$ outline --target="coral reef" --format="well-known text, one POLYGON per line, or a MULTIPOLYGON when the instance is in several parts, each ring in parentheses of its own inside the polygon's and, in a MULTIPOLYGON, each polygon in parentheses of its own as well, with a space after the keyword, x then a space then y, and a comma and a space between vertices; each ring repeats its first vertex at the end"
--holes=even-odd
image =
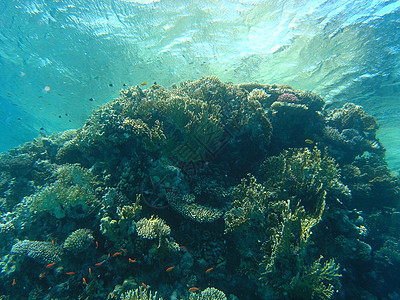
POLYGON ((330 112, 321 97, 313 92, 296 90, 290 86, 255 83, 240 84, 224 83, 213 75, 167 88, 154 84, 143 90, 140 86, 123 89, 119 97, 96 110, 82 128, 39 138, 0 155, 0 294, 9 299, 203 299, 241 299, 245 300, 290 299, 395 298, 400 292, 397 282, 400 275, 399 230, 400 179, 390 172, 384 158, 384 147, 376 137, 378 126, 375 119, 358 106, 350 103, 330 112))

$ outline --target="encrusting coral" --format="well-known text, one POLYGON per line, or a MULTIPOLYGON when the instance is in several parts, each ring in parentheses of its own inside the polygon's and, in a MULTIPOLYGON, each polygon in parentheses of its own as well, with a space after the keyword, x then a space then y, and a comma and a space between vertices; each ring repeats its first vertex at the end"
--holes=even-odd
POLYGON ((12 247, 11 252, 12 254, 16 254, 28 256, 34 260, 39 263, 44 264, 56 263, 60 261, 63 254, 63 250, 59 245, 55 245, 50 242, 32 241, 26 240, 18 242, 12 247))

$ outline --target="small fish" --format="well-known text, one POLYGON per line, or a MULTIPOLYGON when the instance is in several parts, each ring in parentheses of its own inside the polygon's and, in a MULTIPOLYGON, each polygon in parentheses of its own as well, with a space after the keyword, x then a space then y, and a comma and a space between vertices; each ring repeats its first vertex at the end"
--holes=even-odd
POLYGON ((95 266, 100 266, 106 261, 104 260, 100 262, 95 264, 95 266))
POLYGON ((111 254, 109 253, 107 257, 110 258, 111 254))
POLYGON ((128 258, 128 259, 130 263, 134 263, 137 262, 136 259, 134 259, 128 258))
POLYGON ((41 279, 45 277, 46 273, 44 272, 40 274, 39 277, 41 279))
POLYGON ((172 271, 175 267, 173 265, 172 267, 168 267, 166 270, 166 272, 168 272, 172 271))
POLYGON ((139 85, 143 85, 141 86, 146 85, 149 83, 147 82, 143 81, 145 82, 143 82, 139 85))
POLYGON ((96 243, 95 241, 96 247, 94 248, 98 249, 99 244, 97 240, 96 243))
POLYGON ((75 275, 75 272, 67 272, 64 274, 71 276, 71 275, 75 275))
POLYGON ((54 261, 53 263, 51 263, 47 265, 46 266, 45 268, 47 269, 52 267, 56 264, 55 263, 54 261))
POLYGON ((90 266, 88 269, 89 274, 90 276, 92 272, 90 266))
POLYGON ((15 286, 16 282, 16 281, 15 277, 12 282, 12 286, 15 286))
POLYGON ((88 285, 88 284, 85 278, 83 277, 82 279, 84 284, 87 285, 88 285))
POLYGON ((142 281, 142 286, 147 289, 148 289, 148 286, 143 282, 142 281))
POLYGON ((121 251, 125 253, 126 255, 126 251, 122 248, 121 247, 121 251))
POLYGON ((207 273, 208 273, 214 269, 213 267, 212 267, 208 269, 204 272, 207 273))
POLYGON ((117 252, 113 254, 112 257, 115 257, 121 255, 121 252, 117 252))
POLYGON ((310 145, 315 143, 314 142, 314 141, 310 139, 305 139, 305 143, 310 144, 310 145))
MULTIPOLYGON (((55 241, 53 240, 51 242, 53 246, 55 243, 55 241)), ((44 138, 46 136, 41 133, 44 138)))
POLYGON ((196 287, 193 287, 189 288, 189 291, 199 291, 200 289, 196 287))

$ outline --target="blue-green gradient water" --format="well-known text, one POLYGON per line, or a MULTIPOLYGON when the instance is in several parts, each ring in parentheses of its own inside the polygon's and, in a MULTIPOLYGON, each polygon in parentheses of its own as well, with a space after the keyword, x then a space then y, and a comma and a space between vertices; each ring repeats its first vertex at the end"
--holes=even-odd
POLYGON ((222 81, 288 84, 297 89, 312 90, 320 94, 335 107, 349 101, 362 105, 367 112, 377 118, 381 126, 379 137, 387 149, 387 160, 393 170, 400 170, 400 117, 400 49, 400 1, 371 1, 361 0, 321 1, 211 0, 207 1, 187 0, 104 0, 52 0, 2 0, 0 6, 0 151, 5 151, 37 136, 82 126, 92 110, 116 97, 124 85, 136 85, 142 82, 157 83, 166 86, 207 75, 217 75, 222 81))

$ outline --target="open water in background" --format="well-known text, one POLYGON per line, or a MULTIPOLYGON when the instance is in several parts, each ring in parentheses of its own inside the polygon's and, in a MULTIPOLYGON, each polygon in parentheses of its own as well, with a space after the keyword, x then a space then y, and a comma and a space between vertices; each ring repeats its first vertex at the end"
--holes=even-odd
POLYGON ((5 151, 37 136, 82 126, 92 110, 116 97, 122 87, 148 82, 168 86, 189 79, 196 79, 206 75, 216 75, 223 81, 238 83, 257 81, 263 83, 289 84, 297 89, 312 90, 320 94, 336 108, 346 101, 362 105, 367 112, 377 117, 381 127, 378 135, 387 149, 387 160, 393 170, 400 171, 400 1, 333 0, 289 1, 242 0, 161 0, 157 1, 145 0, 42 0, 38 1, 20 0, 1 0, 0 8, 0 151, 5 151))

